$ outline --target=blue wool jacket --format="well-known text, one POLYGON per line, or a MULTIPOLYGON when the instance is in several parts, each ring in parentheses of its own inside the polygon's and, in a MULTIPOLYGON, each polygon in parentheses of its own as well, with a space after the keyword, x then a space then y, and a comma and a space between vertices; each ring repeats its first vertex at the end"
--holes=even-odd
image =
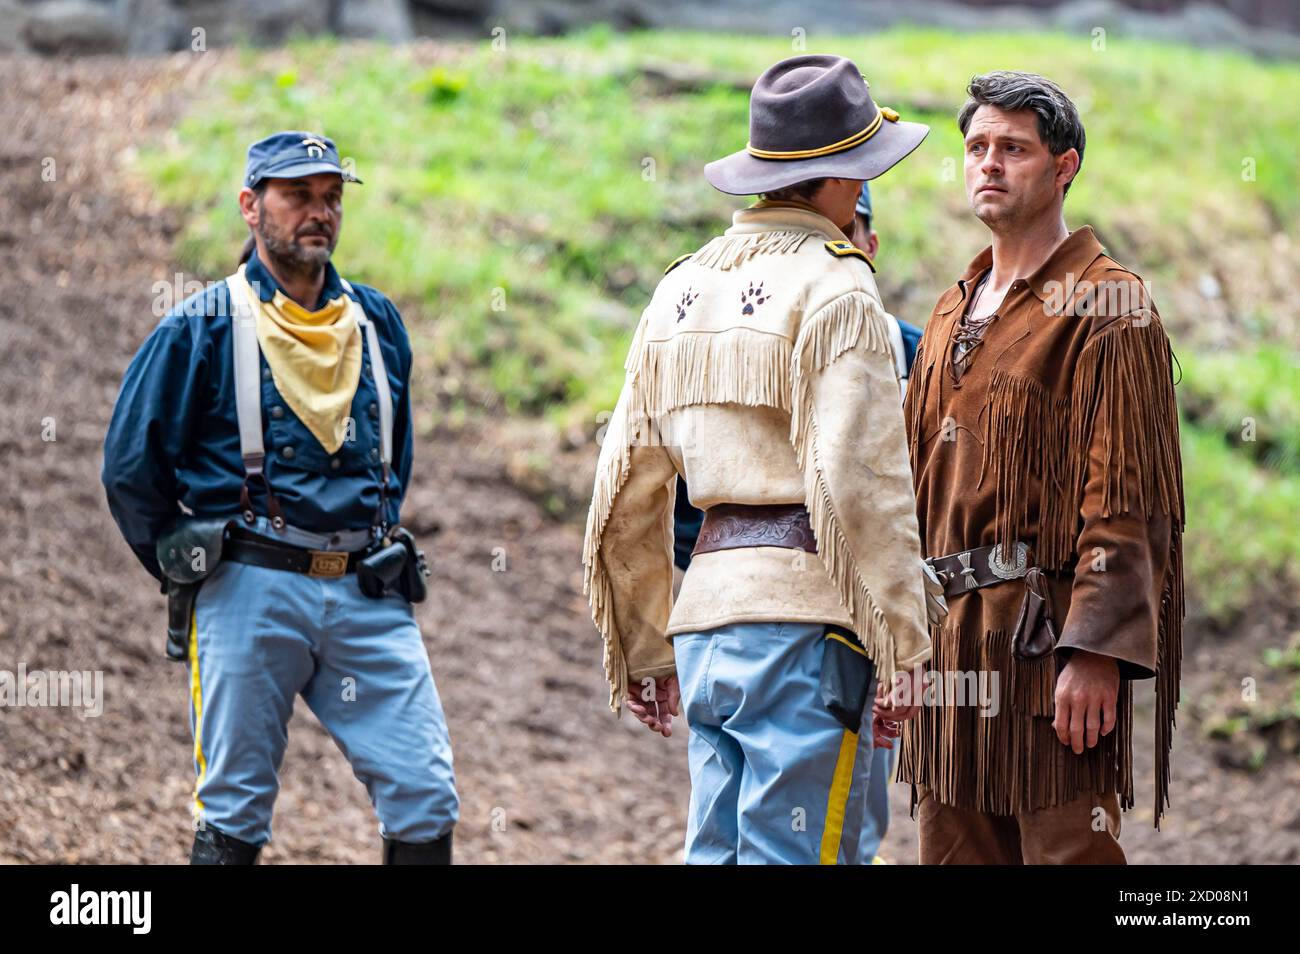
MULTIPOLYGON (((234 385, 231 323, 226 282, 221 280, 169 311, 143 344, 126 371, 105 440, 102 476, 110 511, 128 544, 149 573, 162 579, 154 551, 157 536, 180 513, 179 502, 201 518, 238 515, 244 474, 240 453, 234 385)), ((382 476, 378 399, 368 352, 363 340, 361 373, 351 412, 356 432, 331 456, 279 395, 264 356, 261 360, 261 396, 267 478, 288 524, 310 531, 329 532, 370 527, 379 506, 379 487, 382 476)), ((397 309, 381 292, 353 283, 354 295, 378 334, 394 405, 393 462, 388 487, 387 520, 396 524, 411 471, 413 447, 409 386, 412 360, 409 339, 397 309)), ((246 278, 266 302, 280 286, 254 254, 247 265, 246 278)), ((335 268, 328 265, 321 301, 346 293, 335 268)), ((266 498, 260 481, 251 481, 250 487, 255 513, 266 515, 266 498)))

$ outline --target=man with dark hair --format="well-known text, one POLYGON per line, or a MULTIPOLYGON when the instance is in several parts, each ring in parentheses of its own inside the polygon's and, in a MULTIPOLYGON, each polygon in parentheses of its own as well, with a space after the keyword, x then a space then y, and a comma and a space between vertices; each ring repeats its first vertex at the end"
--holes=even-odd
POLYGON ((1001 72, 973 78, 958 121, 965 138, 965 182, 971 206, 993 240, 939 300, 924 331, 905 405, 924 552, 943 580, 952 613, 931 632, 934 649, 920 716, 905 729, 899 778, 911 782, 923 863, 1122 863, 1119 810, 1133 805, 1132 694, 1134 683, 1154 677, 1157 696, 1156 823, 1168 801, 1168 758, 1180 675, 1183 497, 1169 342, 1142 281, 1106 254, 1090 226, 1068 231, 1061 212, 1066 192, 1079 170, 1085 139, 1077 109, 1055 84, 1034 74, 1001 72), (988 683, 975 701, 962 692, 970 674, 988 683))
POLYGON ((269 837, 289 719, 299 694, 340 746, 376 808, 385 864, 448 864, 459 810, 447 727, 412 604, 424 598, 424 561, 398 519, 412 470, 411 349, 399 312, 381 292, 343 280, 330 261, 342 226, 344 183, 360 182, 342 165, 333 141, 307 132, 280 132, 250 145, 238 203, 253 243, 236 273, 173 308, 149 335, 126 372, 105 441, 102 478, 112 514, 134 554, 168 594, 168 657, 188 663, 195 760, 193 864, 254 864, 269 837))

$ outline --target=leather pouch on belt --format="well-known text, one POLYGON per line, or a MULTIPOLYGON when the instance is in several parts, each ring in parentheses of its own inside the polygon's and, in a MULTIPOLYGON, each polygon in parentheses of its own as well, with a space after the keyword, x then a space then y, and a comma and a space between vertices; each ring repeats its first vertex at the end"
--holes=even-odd
POLYGON ((1039 567, 1031 567, 1025 575, 1025 593, 1014 629, 1012 642, 1014 656, 1024 659, 1036 659, 1052 653, 1059 638, 1052 608, 1051 597, 1046 578, 1039 567))
POLYGON ((835 718, 848 730, 856 733, 860 731, 874 676, 874 664, 853 634, 839 627, 827 625, 824 631, 824 647, 820 683, 820 693, 823 703, 835 718))

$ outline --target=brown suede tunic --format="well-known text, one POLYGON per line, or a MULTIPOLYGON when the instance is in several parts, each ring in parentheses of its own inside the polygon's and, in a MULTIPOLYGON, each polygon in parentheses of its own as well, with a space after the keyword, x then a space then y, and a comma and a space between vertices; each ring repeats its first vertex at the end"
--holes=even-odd
POLYGON ((1118 792, 1125 809, 1133 804, 1131 739, 1133 683, 1155 677, 1157 692, 1156 824, 1168 799, 1168 755, 1178 691, 1182 616, 1181 534, 1184 516, 1177 422, 1168 339, 1140 279, 1107 256, 1089 227, 1075 230, 1031 278, 1014 282, 958 381, 952 370, 952 339, 974 284, 992 265, 991 247, 975 258, 959 282, 941 296, 925 329, 915 362, 905 405, 922 543, 927 558, 1000 543, 1009 551, 1017 539, 1029 545, 1029 565, 1047 569, 1060 637, 1056 653, 1028 663, 1011 656, 1011 635, 1026 587, 1020 579, 949 597, 950 614, 933 633, 932 670, 998 672, 1000 714, 990 717, 971 705, 928 706, 906 727, 900 760, 900 779, 926 786, 946 805, 1004 815, 1063 804, 1087 792, 1118 792), (1079 757, 1052 730, 1055 678, 1076 647, 1116 658, 1121 674, 1117 729, 1079 757))

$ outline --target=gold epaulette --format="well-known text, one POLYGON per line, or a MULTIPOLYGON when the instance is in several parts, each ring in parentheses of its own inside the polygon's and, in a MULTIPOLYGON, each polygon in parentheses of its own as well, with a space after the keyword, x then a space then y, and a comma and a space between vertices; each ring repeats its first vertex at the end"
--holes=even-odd
POLYGON ((865 261, 874 273, 875 271, 874 264, 869 256, 863 251, 848 241, 838 240, 824 242, 826 249, 833 255, 837 257, 857 257, 865 261))
POLYGON ((691 252, 680 256, 670 263, 664 270, 663 274, 667 274, 683 262, 691 257, 695 253, 691 252))

